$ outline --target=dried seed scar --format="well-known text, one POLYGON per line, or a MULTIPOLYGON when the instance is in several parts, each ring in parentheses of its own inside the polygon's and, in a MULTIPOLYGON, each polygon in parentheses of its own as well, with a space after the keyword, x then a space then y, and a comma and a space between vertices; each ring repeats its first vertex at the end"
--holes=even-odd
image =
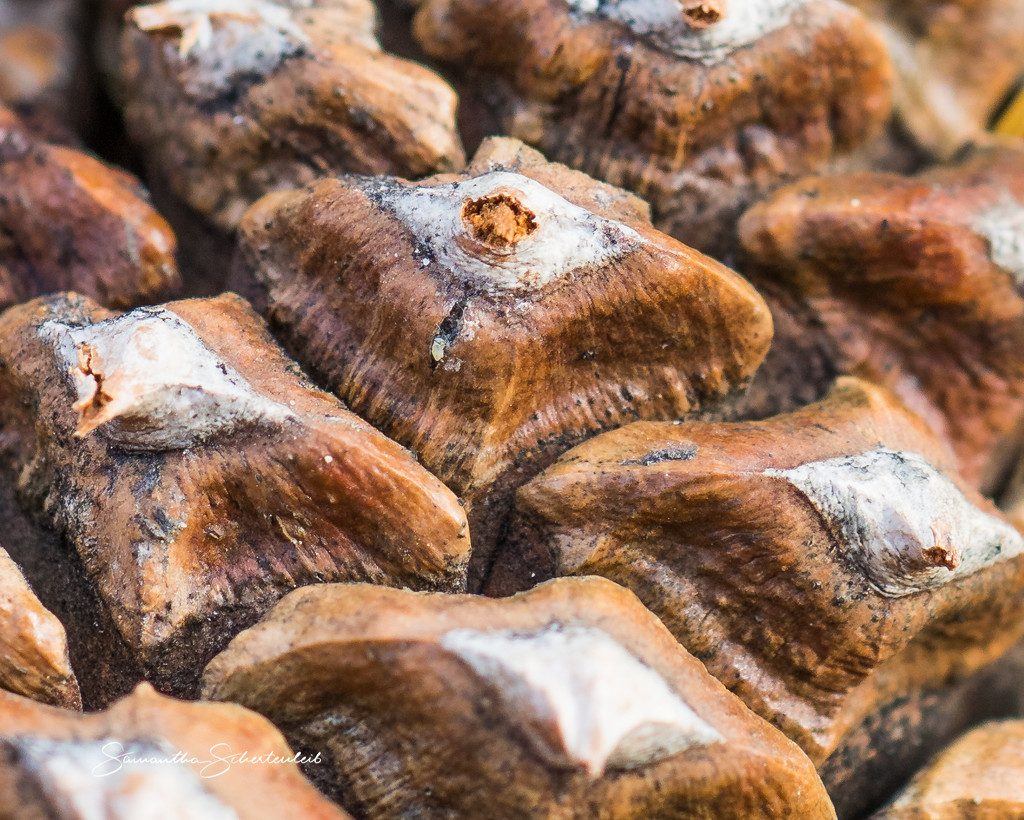
POLYGON ((393 180, 367 180, 362 183, 368 194, 376 196, 426 246, 437 263, 465 277, 482 290, 537 289, 583 268, 599 267, 638 248, 644 241, 635 230, 572 204, 537 181, 511 172, 495 171, 458 183, 431 187, 407 185, 393 180))

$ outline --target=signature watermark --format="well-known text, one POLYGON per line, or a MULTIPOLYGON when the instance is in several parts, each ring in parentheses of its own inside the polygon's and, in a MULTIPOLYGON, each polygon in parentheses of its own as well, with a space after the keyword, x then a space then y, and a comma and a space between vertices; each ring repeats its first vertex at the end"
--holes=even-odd
POLYGON ((235 752, 228 743, 216 744, 210 748, 208 756, 198 755, 180 750, 172 754, 157 754, 155 749, 147 749, 141 753, 138 749, 128 750, 120 741, 109 741, 102 746, 100 751, 104 759, 93 767, 92 774, 96 777, 110 777, 130 766, 155 765, 188 765, 202 778, 215 778, 226 774, 236 765, 322 764, 321 753, 309 754, 295 754, 286 756, 271 752, 252 754, 248 751, 235 752))

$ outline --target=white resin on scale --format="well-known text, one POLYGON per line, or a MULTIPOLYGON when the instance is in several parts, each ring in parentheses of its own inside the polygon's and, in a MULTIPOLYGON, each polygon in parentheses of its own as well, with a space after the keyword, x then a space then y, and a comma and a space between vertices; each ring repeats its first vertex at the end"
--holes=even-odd
POLYGON ((989 242, 992 261, 998 266, 1012 275, 1020 287, 1024 285, 1024 205, 1007 195, 999 204, 977 216, 972 222, 971 227, 989 242))
POLYGON ((798 488, 837 532, 850 560, 860 568, 873 588, 888 597, 899 597, 942 585, 1024 552, 1024 540, 1014 527, 972 504, 953 482, 918 454, 881 448, 858 455, 808 463, 789 470, 768 470, 765 474, 781 477, 798 488))
POLYGON ((46 738, 24 737, 4 741, 16 749, 21 766, 29 772, 60 816, 87 820, 237 820, 237 813, 207 790, 200 776, 186 764, 173 761, 176 751, 163 744, 146 741, 88 740, 57 741, 46 738))
POLYGON ((110 439, 125 449, 155 451, 183 449, 248 426, 264 422, 279 422, 294 415, 289 409, 256 393, 248 382, 210 350, 190 325, 168 309, 144 308, 91 325, 78 328, 53 321, 43 324, 39 334, 53 343, 57 357, 73 380, 80 419, 76 433, 80 438, 98 428, 110 439))
POLYGON ((639 247, 644 242, 636 231, 620 223, 600 216, 573 204, 533 179, 512 172, 494 171, 459 183, 436 186, 393 185, 384 192, 383 202, 428 250, 435 262, 484 290, 536 289, 564 277, 579 269, 602 266, 639 247), (506 196, 533 215, 537 228, 508 248, 481 248, 462 216, 465 203, 496 196, 506 196))
POLYGON ((646 38, 658 46, 684 58, 710 64, 722 62, 738 49, 748 46, 789 23, 794 11, 808 0, 728 0, 726 13, 720 21, 705 28, 694 28, 687 22, 680 0, 568 0, 570 9, 579 14, 611 20, 623 24, 637 36, 646 38))
POLYGON ((721 735, 688 707, 659 674, 639 661, 607 633, 591 627, 563 627, 555 625, 536 632, 455 630, 441 637, 441 646, 458 656, 498 690, 507 714, 513 718, 541 756, 558 765, 583 766, 592 777, 601 777, 606 769, 635 769, 684 751, 722 741, 721 735), (536 731, 535 726, 555 727, 561 748, 550 748, 550 731, 536 731))
POLYGON ((214 41, 214 18, 221 18, 243 21, 277 33, 297 43, 306 44, 310 42, 302 28, 295 23, 288 7, 266 0, 169 0, 161 3, 139 6, 132 10, 131 18, 142 31, 156 31, 174 29, 181 30, 179 52, 184 57, 210 48, 214 41))

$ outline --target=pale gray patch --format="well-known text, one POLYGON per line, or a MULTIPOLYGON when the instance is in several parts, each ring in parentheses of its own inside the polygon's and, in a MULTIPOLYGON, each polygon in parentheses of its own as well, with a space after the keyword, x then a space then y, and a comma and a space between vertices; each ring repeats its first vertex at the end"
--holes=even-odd
POLYGON ((1013 276, 1019 286, 1024 287, 1024 206, 1007 194, 996 206, 976 216, 971 224, 972 228, 989 242, 991 259, 998 266, 1013 276))
POLYGON ((767 470, 764 474, 781 477, 799 489, 839 535, 848 558, 863 572, 871 586, 886 597, 898 597, 936 588, 1024 552, 1024 540, 1014 527, 972 504, 949 478, 916 453, 881 448, 858 455, 808 463, 790 470, 767 470), (936 563, 942 556, 949 556, 956 568, 936 563))
POLYGON ((39 330, 40 337, 51 343, 60 366, 71 376, 78 397, 74 408, 82 414, 78 432, 81 437, 98 428, 110 440, 128 450, 157 451, 184 449, 252 425, 281 422, 295 415, 287 408, 258 394, 239 373, 218 358, 187 323, 168 309, 144 308, 91 325, 76 328, 57 321, 46 322, 39 330), (83 356, 90 361, 83 367, 83 356))
POLYGON ((36 781, 40 791, 47 796, 57 816, 79 820, 237 820, 237 813, 208 791, 196 772, 183 763, 168 762, 177 752, 161 742, 142 741, 90 740, 61 741, 36 737, 21 737, 0 741, 14 752, 23 770, 36 781))
POLYGON ((197 50, 187 59, 181 73, 183 86, 188 94, 200 100, 213 100, 227 92, 260 81, 268 76, 286 59, 304 53, 304 46, 288 35, 267 27, 259 27, 242 20, 227 20, 212 32, 210 47, 197 50))
POLYGON ((724 61, 737 50, 750 45, 790 23, 794 11, 809 0, 728 0, 728 9, 723 19, 714 25, 701 29, 690 27, 683 14, 683 4, 677 0, 568 0, 570 10, 582 18, 602 18, 621 23, 636 35, 683 58, 709 65, 724 61))
POLYGON ((243 83, 267 76, 286 59, 301 53, 312 41, 294 20, 288 7, 264 0, 171 0, 165 3, 136 7, 130 17, 142 31, 180 31, 178 52, 182 63, 182 81, 187 92, 198 99, 213 99, 243 83))
MULTIPOLYGON (((581 269, 600 267, 638 248, 644 241, 636 231, 618 222, 604 218, 573 204, 533 179, 511 172, 493 171, 462 182, 432 187, 406 185, 392 180, 363 179, 354 183, 401 220, 436 264, 446 268, 463 280, 474 283, 480 290, 535 290, 581 269), (466 202, 507 193, 535 215, 536 231, 506 250, 482 249, 474 242, 461 216, 466 202)), ((438 362, 444 351, 439 348, 431 353, 438 362)))
POLYGON ((637 769, 690 749, 721 742, 723 737, 692 710, 653 669, 643 664, 608 634, 596 628, 551 626, 534 632, 455 630, 441 636, 440 645, 459 657, 498 690, 506 712, 541 757, 557 765, 583 766, 591 777, 601 777, 606 769, 637 769), (554 725, 561 745, 552 749, 546 733, 534 727, 554 725))

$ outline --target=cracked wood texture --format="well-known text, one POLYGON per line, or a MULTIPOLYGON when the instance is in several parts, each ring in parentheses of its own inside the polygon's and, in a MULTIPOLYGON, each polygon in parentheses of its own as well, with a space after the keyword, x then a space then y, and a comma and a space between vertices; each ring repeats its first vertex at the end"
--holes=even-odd
POLYGON ((820 767, 833 755, 844 756, 846 767, 835 774, 837 788, 874 754, 873 748, 843 749, 843 741, 862 721, 914 691, 948 686, 1003 655, 1024 633, 1024 538, 956 474, 949 452, 921 421, 881 388, 844 378, 824 402, 758 423, 639 423, 602 435, 574 449, 519 491, 522 555, 549 558, 557 575, 602 575, 630 587, 688 649, 753 709, 794 738, 820 767))
POLYGON ((416 593, 359 585, 326 585, 299 590, 282 601, 260 624, 238 636, 208 667, 204 677, 205 697, 240 702, 272 719, 297 748, 319 748, 329 756, 332 770, 306 770, 355 814, 369 819, 398 817, 595 818, 606 820, 677 818, 832 818, 835 814, 811 764, 799 749, 727 692, 628 591, 602 579, 560 579, 508 600, 416 593))
POLYGON ((391 178, 347 177, 320 181, 302 191, 269 195, 251 209, 243 223, 234 279, 238 291, 251 294, 289 351, 357 413, 406 446, 467 503, 473 535, 471 590, 483 580, 514 489, 568 448, 591 435, 633 420, 730 413, 767 350, 772 330, 765 304, 745 280, 715 261, 648 227, 645 207, 630 195, 551 162, 514 140, 487 140, 465 173, 412 182, 391 178))
POLYGON ((503 131, 535 145, 553 159, 640 194, 652 204, 656 227, 693 246, 720 257, 735 248, 734 224, 745 208, 779 185, 823 168, 833 157, 852 150, 879 132, 889 113, 891 69, 884 46, 860 12, 834 0, 730 0, 722 18, 711 26, 693 28, 679 0, 651 0, 647 4, 620 0, 526 0, 514 4, 497 0, 426 0, 419 5, 414 32, 427 53, 465 75, 466 93, 492 103, 503 131))
POLYGON ((147 678, 172 691, 189 692, 207 660, 291 588, 321 581, 360 580, 430 589, 464 590, 469 548, 465 514, 454 495, 415 462, 408 452, 347 411, 335 398, 312 388, 294 363, 274 344, 258 316, 237 296, 178 302, 119 316, 75 295, 60 295, 13 308, 0 317, 0 392, 11 411, 2 421, 24 505, 48 521, 73 544, 147 678))

